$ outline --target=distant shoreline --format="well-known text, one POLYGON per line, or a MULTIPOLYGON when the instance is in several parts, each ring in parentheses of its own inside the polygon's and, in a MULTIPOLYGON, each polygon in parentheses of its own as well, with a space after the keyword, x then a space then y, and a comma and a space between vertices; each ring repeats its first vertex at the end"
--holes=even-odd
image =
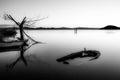
MULTIPOLYGON (((95 28, 81 27, 70 28, 68 27, 61 27, 57 28, 53 27, 47 27, 49 28, 41 27, 33 28, 29 27, 25 27, 22 29, 27 30, 120 30, 120 27, 115 26, 113 25, 109 25, 101 28, 95 28)), ((6 28, 7 29, 16 29, 16 30, 20 28, 14 27, 1 27, 0 29, 6 28)))
MULTIPOLYGON (((120 30, 120 29, 107 29, 95 28, 80 28, 82 29, 78 28, 69 28, 67 29, 57 28, 51 29, 53 28, 43 28, 45 29, 41 28, 43 29, 31 28, 22 28, 25 30, 120 30)), ((8 29, 14 29, 19 30, 19 28, 5 28, 8 29)), ((2 28, 0 28, 0 29, 4 29, 2 28)))
MULTIPOLYGON (((120 30, 120 29, 107 29, 95 28, 69 28, 65 29, 61 28, 53 28, 55 29, 51 28, 41 28, 43 29, 39 28, 22 28, 25 30, 120 30)), ((19 28, 6 28, 9 29, 14 29, 19 30, 19 28)), ((2 29, 2 28, 1 27, 1 29, 2 29)))

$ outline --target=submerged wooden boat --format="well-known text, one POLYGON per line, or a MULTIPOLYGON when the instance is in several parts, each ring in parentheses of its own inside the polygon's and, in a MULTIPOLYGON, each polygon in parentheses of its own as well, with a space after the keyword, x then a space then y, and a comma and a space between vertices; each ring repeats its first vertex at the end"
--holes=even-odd
POLYGON ((86 50, 86 48, 84 48, 84 50, 77 52, 72 53, 70 54, 57 59, 57 62, 63 62, 63 64, 68 64, 70 63, 66 61, 71 60, 72 60, 76 58, 92 58, 88 61, 91 61, 99 58, 101 53, 99 51, 95 50, 86 50))
POLYGON ((5 42, 0 42, 0 52, 11 51, 17 51, 21 49, 21 46, 23 46, 27 45, 27 41, 29 40, 19 40, 21 41, 17 41, 5 42))

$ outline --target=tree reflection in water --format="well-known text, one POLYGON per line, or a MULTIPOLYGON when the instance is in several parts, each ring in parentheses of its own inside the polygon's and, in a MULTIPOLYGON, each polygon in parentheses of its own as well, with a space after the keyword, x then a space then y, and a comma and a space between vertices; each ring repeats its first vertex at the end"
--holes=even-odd
POLYGON ((36 44, 38 44, 38 42, 36 43, 34 43, 29 46, 26 46, 22 45, 20 51, 20 55, 15 61, 11 63, 6 65, 7 70, 9 70, 13 69, 18 62, 22 61, 26 67, 27 65, 28 67, 28 60, 27 62, 26 58, 31 56, 32 55, 28 56, 24 56, 24 53, 31 47, 36 44))

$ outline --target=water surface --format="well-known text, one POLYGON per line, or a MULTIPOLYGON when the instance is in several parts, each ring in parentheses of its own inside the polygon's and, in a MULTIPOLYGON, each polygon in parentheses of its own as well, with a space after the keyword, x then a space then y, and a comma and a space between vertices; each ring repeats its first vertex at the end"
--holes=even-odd
POLYGON ((73 30, 30 30, 32 31, 27 31, 25 32, 37 41, 45 43, 43 44, 36 44, 31 47, 25 51, 24 56, 28 64, 26 67, 23 61, 18 61, 14 67, 15 68, 10 69, 5 66, 12 64, 15 61, 20 57, 20 51, 2 52, 0 55, 0 69, 1 75, 6 76, 8 76, 12 78, 16 77, 27 78, 37 78, 49 80, 68 80, 66 79, 75 80, 108 80, 119 80, 120 78, 120 31, 118 30, 92 30, 78 30, 76 34, 73 30), (82 50, 85 48, 89 50, 96 50, 100 51, 101 55, 98 59, 89 62, 89 58, 81 59, 82 58, 77 58, 73 60, 71 60, 69 65, 62 64, 57 62, 56 59, 65 56, 74 52, 77 52, 82 50))

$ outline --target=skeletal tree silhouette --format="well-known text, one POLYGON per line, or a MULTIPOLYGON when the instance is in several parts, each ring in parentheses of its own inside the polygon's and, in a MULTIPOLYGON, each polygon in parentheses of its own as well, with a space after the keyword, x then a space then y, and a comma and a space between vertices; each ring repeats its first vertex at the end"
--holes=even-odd
POLYGON ((38 43, 40 42, 36 41, 28 35, 27 35, 23 29, 24 26, 30 26, 34 24, 35 24, 36 21, 44 20, 45 19, 49 17, 47 17, 33 20, 28 20, 25 16, 21 22, 17 22, 10 14, 4 14, 3 17, 5 20, 10 20, 14 22, 19 28, 20 32, 20 40, 24 40, 24 38, 23 34, 25 34, 28 38, 34 42, 38 43))

